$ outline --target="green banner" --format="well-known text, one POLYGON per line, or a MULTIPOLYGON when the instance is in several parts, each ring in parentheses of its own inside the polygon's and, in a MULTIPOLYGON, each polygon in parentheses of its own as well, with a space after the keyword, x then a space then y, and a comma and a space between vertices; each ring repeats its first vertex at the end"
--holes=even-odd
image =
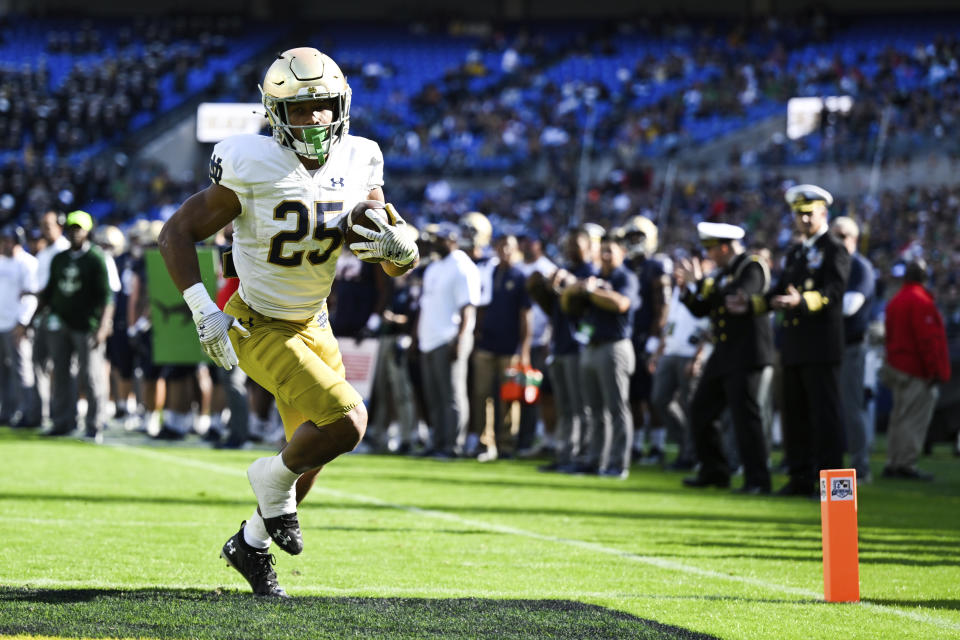
MULTIPOLYGON (((153 355, 155 364, 195 364, 203 362, 210 362, 201 349, 190 309, 168 273, 159 249, 152 248, 145 251, 147 287, 150 301, 151 319, 153 330, 153 355)), ((217 277, 215 267, 217 253, 214 249, 199 247, 197 251, 202 280, 212 298, 215 298, 217 277)))

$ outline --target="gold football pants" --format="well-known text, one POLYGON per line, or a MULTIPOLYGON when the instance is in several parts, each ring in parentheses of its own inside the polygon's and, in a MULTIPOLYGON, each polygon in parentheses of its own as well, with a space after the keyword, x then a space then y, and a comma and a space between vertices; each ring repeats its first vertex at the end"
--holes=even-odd
POLYGON ((288 441, 298 426, 309 420, 318 426, 332 423, 363 402, 360 394, 345 380, 345 371, 338 345, 324 311, 322 324, 315 319, 307 321, 287 321, 264 316, 249 307, 238 294, 234 293, 223 311, 233 316, 250 332, 250 337, 239 339, 234 330, 229 335, 239 360, 240 366, 247 375, 274 395, 288 441))

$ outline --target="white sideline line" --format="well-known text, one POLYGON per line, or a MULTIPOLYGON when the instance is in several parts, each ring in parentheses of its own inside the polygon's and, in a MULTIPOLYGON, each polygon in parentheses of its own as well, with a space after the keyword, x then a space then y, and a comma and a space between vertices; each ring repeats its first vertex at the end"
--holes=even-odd
MULTIPOLYGON (((369 496, 344 492, 314 484, 312 491, 322 493, 342 499, 385 507, 495 532, 569 546, 600 554, 616 556, 622 559, 663 569, 758 587, 768 590, 818 600, 822 599, 820 592, 745 576, 723 573, 667 559, 637 554, 591 542, 547 535, 522 529, 466 518, 450 513, 394 503, 369 496)), ((151 449, 116 445, 128 452, 147 457, 173 462, 180 465, 232 476, 245 477, 245 471, 222 465, 189 459, 151 449)), ((931 615, 890 606, 858 601, 858 606, 953 630, 960 630, 960 624, 931 615)))

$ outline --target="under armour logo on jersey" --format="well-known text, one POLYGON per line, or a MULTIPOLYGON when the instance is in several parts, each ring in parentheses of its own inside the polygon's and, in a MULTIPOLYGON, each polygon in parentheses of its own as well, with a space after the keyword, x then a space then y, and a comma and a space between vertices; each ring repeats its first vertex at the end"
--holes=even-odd
POLYGON ((248 329, 253 329, 254 323, 252 316, 246 320, 239 318, 237 320, 240 325, 248 329))
POLYGON ((340 177, 341 178, 330 178, 331 183, 331 187, 334 188, 338 187, 342 188, 345 186, 345 182, 344 178, 340 177))
POLYGON ((223 173, 222 162, 222 158, 212 154, 209 167, 209 178, 215 183, 219 185, 221 181, 223 173))

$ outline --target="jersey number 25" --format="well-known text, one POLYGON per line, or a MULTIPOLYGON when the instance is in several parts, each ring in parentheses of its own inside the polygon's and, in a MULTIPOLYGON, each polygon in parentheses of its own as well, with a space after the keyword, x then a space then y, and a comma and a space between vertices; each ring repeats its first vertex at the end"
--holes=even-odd
MULTIPOLYGON (((271 238, 268 262, 285 267, 299 267, 303 262, 305 249, 296 250, 284 256, 284 244, 301 242, 309 233, 310 217, 307 205, 299 201, 286 200, 275 206, 273 216, 275 220, 285 220, 292 214, 296 215, 297 227, 292 230, 279 232, 271 238)), ((319 265, 327 261, 334 252, 341 246, 343 239, 341 231, 335 227, 329 228, 325 227, 325 213, 335 213, 343 210, 343 201, 336 202, 315 202, 315 224, 313 238, 318 241, 327 239, 332 240, 325 250, 314 249, 306 253, 307 260, 313 265, 319 265)))

